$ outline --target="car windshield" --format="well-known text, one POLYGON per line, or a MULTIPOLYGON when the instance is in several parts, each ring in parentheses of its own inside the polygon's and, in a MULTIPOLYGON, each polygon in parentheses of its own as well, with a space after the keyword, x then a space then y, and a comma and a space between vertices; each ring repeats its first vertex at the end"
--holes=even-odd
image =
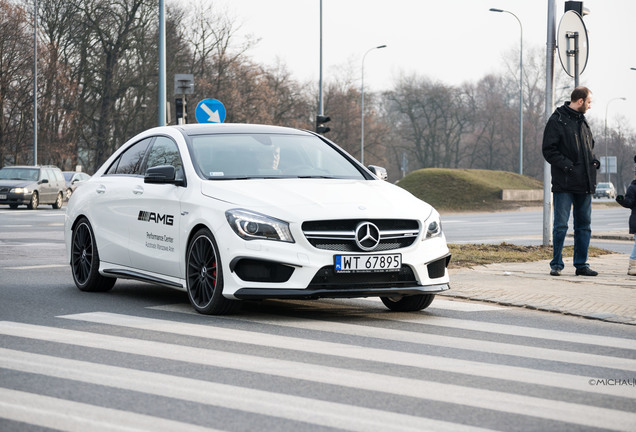
POLYGON ((597 185, 597 189, 607 189, 611 188, 610 184, 608 183, 600 183, 597 185))
POLYGON ((23 180, 30 180, 37 181, 39 176, 39 170, 36 168, 32 169, 28 168, 2 168, 0 171, 0 179, 23 180))
POLYGON ((63 172, 64 177, 66 181, 70 181, 75 173, 73 172, 63 172))
POLYGON ((193 162, 203 176, 208 179, 288 178, 333 178, 364 179, 362 172, 347 158, 331 146, 315 136, 275 134, 214 134, 193 136, 191 142, 191 151, 193 162))

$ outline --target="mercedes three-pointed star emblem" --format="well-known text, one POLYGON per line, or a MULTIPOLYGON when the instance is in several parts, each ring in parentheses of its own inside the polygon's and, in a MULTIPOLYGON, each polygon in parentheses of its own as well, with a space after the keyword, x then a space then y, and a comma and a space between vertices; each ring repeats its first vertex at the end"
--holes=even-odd
POLYGON ((355 232, 355 237, 356 243, 361 250, 367 251, 371 251, 375 249, 380 242, 380 232, 377 226, 370 222, 360 222, 357 226, 355 232))

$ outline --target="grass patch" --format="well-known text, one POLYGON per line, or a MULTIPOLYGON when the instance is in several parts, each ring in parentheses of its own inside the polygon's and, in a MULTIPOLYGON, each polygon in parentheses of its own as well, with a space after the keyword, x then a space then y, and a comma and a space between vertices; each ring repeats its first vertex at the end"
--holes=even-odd
MULTIPOLYGON (((468 268, 475 266, 497 263, 524 262, 529 262, 552 259, 552 246, 523 246, 505 243, 498 244, 449 244, 448 246, 452 254, 452 258, 449 267, 449 269, 468 268)), ((594 257, 610 253, 613 253, 602 248, 590 247, 587 254, 591 257, 594 257)), ((573 257, 573 246, 564 246, 563 253, 564 257, 573 257)))
POLYGON ((399 181, 398 185, 407 190, 417 197, 429 203, 438 210, 453 210, 457 211, 478 210, 501 210, 518 207, 518 203, 501 200, 502 189, 543 189, 543 183, 536 179, 505 171, 480 170, 474 169, 456 169, 428 168, 414 171, 399 181))

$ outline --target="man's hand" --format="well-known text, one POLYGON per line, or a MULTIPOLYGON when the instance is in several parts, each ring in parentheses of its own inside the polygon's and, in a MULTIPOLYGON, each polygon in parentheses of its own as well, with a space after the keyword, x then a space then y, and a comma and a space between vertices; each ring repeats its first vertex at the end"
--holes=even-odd
POLYGON ((593 166, 597 169, 599 169, 601 165, 600 160, 596 159, 594 159, 593 162, 593 166))

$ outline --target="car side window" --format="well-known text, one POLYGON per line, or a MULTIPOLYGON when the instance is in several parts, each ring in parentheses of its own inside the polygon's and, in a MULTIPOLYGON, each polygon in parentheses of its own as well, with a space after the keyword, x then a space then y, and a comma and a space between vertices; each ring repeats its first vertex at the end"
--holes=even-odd
POLYGON ((141 175, 141 168, 146 151, 150 142, 151 142, 152 138, 148 138, 136 143, 118 157, 109 168, 106 173, 106 175, 118 174, 131 175, 141 175))
POLYGON ((146 170, 153 167, 165 165, 171 165, 175 167, 176 179, 181 181, 183 178, 183 174, 182 163, 178 148, 175 142, 168 137, 158 136, 154 142, 149 152, 146 168, 146 170))
POLYGON ((56 169, 57 170, 53 170, 56 180, 61 183, 59 184, 64 184, 65 182, 62 172, 56 169))

